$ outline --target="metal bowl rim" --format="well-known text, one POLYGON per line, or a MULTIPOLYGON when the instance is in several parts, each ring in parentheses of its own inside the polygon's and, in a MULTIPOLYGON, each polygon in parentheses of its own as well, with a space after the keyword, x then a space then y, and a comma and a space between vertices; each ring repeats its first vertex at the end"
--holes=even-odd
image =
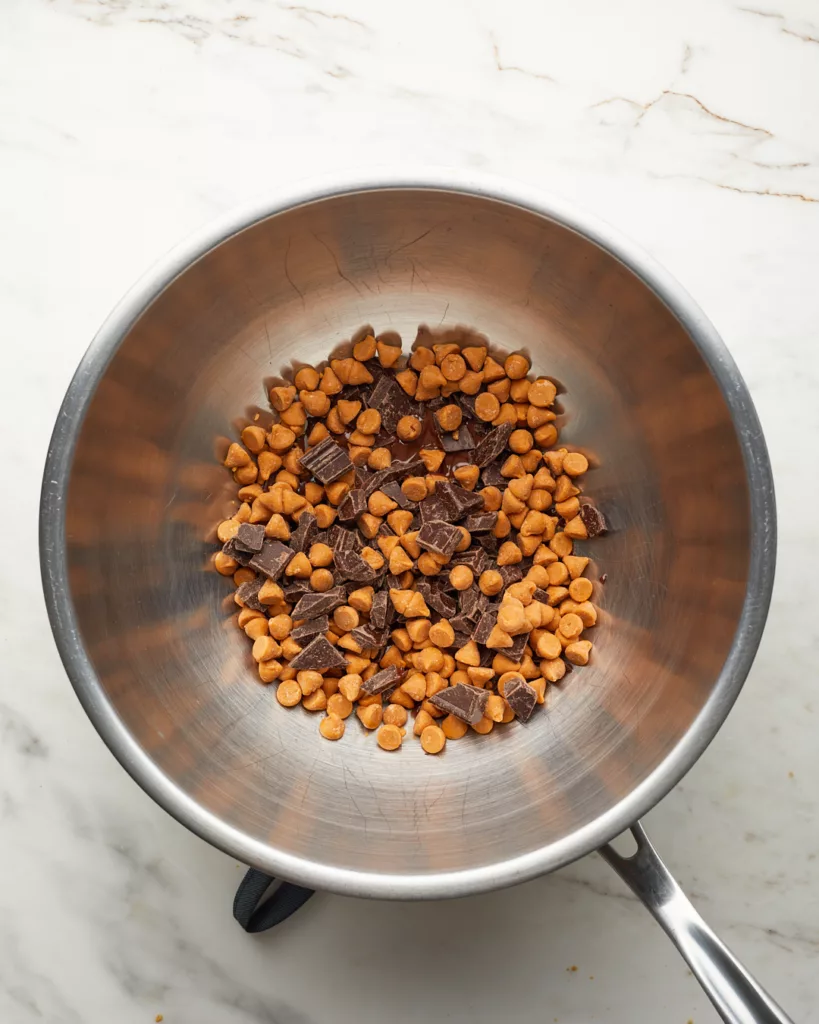
POLYGON ((776 510, 771 467, 761 427, 749 393, 737 367, 714 327, 681 285, 650 256, 608 224, 564 200, 516 182, 479 175, 426 169, 413 173, 387 173, 314 179, 310 184, 272 198, 267 196, 222 216, 174 248, 133 286, 103 323, 76 370, 63 401, 51 439, 45 466, 40 507, 40 564, 47 609, 60 656, 80 702, 105 743, 133 779, 175 819, 214 846, 245 863, 307 886, 353 896, 406 899, 456 897, 511 885, 559 868, 603 845, 645 814, 684 776, 712 740, 738 696, 756 654, 766 619, 773 585, 776 543, 776 510), (684 736, 651 775, 602 816, 550 845, 504 861, 465 870, 424 874, 394 875, 344 869, 289 855, 241 833, 198 805, 155 765, 129 732, 108 701, 83 645, 69 590, 65 538, 65 502, 76 445, 88 407, 107 366, 131 327, 163 290, 190 265, 231 236, 259 222, 299 206, 348 194, 384 190, 432 190, 465 194, 517 207, 568 227, 605 250, 634 272, 677 317, 699 350, 727 401, 745 463, 750 497, 750 559, 745 601, 730 650, 713 692, 684 736))

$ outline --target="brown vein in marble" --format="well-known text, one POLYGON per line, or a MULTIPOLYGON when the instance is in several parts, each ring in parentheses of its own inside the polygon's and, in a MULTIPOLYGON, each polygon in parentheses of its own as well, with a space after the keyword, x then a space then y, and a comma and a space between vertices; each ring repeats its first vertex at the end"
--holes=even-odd
POLYGON ((721 122, 739 127, 749 131, 773 138, 773 134, 768 129, 751 125, 720 114, 712 110, 692 94, 669 89, 665 89, 657 97, 644 105, 627 97, 617 96, 595 103, 592 107, 600 107, 616 102, 624 102, 635 107, 639 108, 640 112, 635 121, 635 127, 637 127, 646 113, 667 97, 673 97, 686 99, 692 102, 703 112, 710 117, 721 122))
POLYGON ((793 192, 783 192, 767 189, 756 189, 722 183, 703 176, 683 174, 664 174, 650 173, 650 177, 660 180, 682 180, 697 181, 721 189, 743 194, 796 200, 802 202, 813 204, 819 204, 819 197, 815 197, 801 193, 793 192))
POLYGON ((780 33, 791 36, 808 43, 819 45, 819 38, 808 34, 797 32, 787 27, 785 16, 775 12, 770 12, 757 10, 739 6, 738 11, 762 18, 774 20, 785 23, 780 26, 780 33))
POLYGON ((366 31, 370 31, 369 27, 362 21, 340 13, 330 13, 317 9, 301 5, 289 5, 279 4, 280 9, 310 16, 319 17, 329 20, 336 20, 345 22, 360 28, 366 31))
POLYGON ((547 74, 532 71, 516 65, 510 65, 506 64, 501 61, 499 48, 496 40, 493 35, 492 40, 492 46, 493 54, 496 70, 502 73, 510 72, 519 74, 549 83, 556 84, 556 80, 547 74))

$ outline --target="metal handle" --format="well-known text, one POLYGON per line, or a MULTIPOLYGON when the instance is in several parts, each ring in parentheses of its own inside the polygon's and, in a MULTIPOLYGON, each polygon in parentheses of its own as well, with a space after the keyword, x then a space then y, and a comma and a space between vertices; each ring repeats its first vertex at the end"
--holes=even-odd
POLYGON ((686 897, 652 846, 639 822, 630 829, 639 847, 635 854, 627 858, 622 857, 608 844, 598 851, 629 886, 666 932, 684 958, 721 1017, 728 1024, 793 1024, 792 1019, 779 1007, 707 925, 686 897))

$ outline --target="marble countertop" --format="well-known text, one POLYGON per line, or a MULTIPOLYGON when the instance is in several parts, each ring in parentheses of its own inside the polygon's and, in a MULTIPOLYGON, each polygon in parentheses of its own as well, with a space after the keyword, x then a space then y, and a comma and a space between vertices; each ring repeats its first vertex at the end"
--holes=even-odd
POLYGON ((183 829, 150 801, 113 760, 88 722, 67 681, 48 628, 37 566, 37 504, 42 464, 54 417, 76 364, 105 315, 138 274, 181 237, 238 202, 321 173, 426 164, 492 171, 559 193, 616 224, 652 253, 689 289, 722 333, 751 388, 771 449, 779 502, 780 538, 776 589, 762 648, 737 706, 702 760, 648 818, 648 832, 704 916, 799 1022, 819 1021, 819 860, 816 678, 819 553, 815 443, 819 438, 819 286, 819 11, 807 0, 617 0, 534 4, 525 0, 420 0, 408 5, 356 0, 7 0, 0 16, 0 289, 5 360, 0 413, 9 466, 4 476, 0 720, 0 805, 3 877, 0 886, 0 1017, 11 1024, 147 1024, 161 1012, 167 1024, 280 1024, 436 1020, 704 1024, 717 1016, 659 929, 597 855, 515 890, 447 903, 400 905, 321 895, 279 932, 249 938, 231 921, 230 902, 242 868, 183 829), (25 572, 11 552, 26 551, 25 572))

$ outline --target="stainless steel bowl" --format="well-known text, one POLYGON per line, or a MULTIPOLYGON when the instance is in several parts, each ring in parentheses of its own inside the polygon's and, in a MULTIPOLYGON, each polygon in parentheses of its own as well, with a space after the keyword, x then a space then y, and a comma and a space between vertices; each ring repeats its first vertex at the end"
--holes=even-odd
POLYGON ((511 187, 421 179, 340 185, 238 213, 166 257, 123 301, 96 336, 69 389, 51 442, 42 501, 42 566, 52 626, 68 673, 92 721, 123 766, 168 811, 203 838, 247 863, 310 886, 361 896, 417 898, 461 895, 506 885, 550 871, 600 846, 634 822, 676 783, 713 738, 743 684, 762 632, 774 576, 775 508, 769 461, 750 397, 733 361, 701 311, 666 272, 607 227, 555 201, 511 187), (266 410, 264 380, 294 362, 318 362, 366 323, 412 341, 419 324, 476 327, 502 348, 526 350, 536 371, 556 377, 566 387, 564 439, 594 457, 588 486, 609 517, 612 533, 588 547, 607 583, 596 588, 603 611, 592 664, 549 690, 545 711, 530 723, 450 746, 442 758, 426 757, 415 743, 388 757, 354 726, 337 745, 321 741, 313 715, 283 710, 253 675, 245 637, 226 619, 224 581, 207 569, 214 524, 229 507, 231 487, 216 455, 256 411, 266 410))

